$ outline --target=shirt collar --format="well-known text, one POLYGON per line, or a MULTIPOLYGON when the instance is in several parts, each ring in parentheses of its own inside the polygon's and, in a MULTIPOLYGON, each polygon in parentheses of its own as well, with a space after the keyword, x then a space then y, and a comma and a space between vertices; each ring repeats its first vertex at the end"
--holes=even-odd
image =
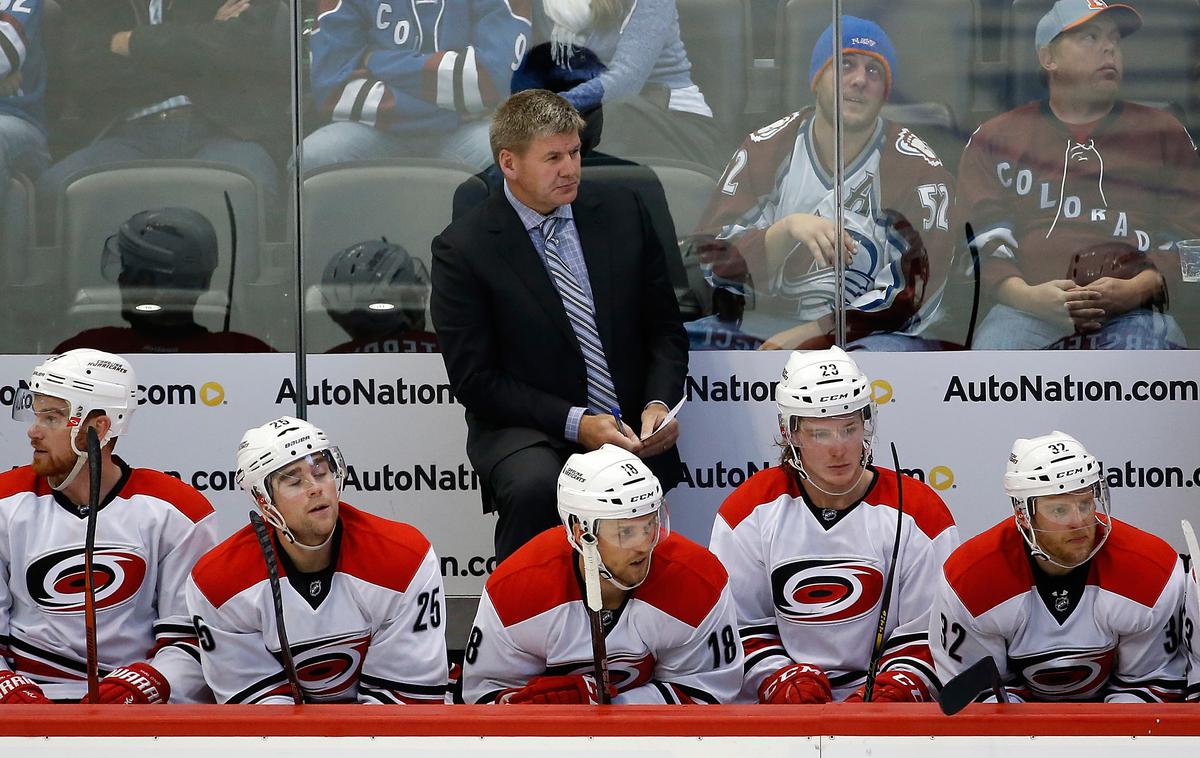
POLYGON ((517 213, 524 227, 528 231, 536 227, 540 228, 547 218, 556 217, 573 220, 573 212, 569 203, 558 207, 548 215, 544 215, 524 204, 513 194, 506 178, 504 184, 504 192, 509 202, 517 213))

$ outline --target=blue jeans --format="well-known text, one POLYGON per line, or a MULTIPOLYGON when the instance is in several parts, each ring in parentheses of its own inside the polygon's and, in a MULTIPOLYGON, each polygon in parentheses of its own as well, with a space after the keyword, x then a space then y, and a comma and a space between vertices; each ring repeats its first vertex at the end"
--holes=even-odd
POLYGON ((980 325, 972 345, 973 349, 1043 349, 1052 347, 1058 349, 1176 349, 1186 347, 1186 340, 1178 324, 1173 317, 1144 308, 1130 311, 1107 320, 1098 332, 1086 335, 1076 335, 1069 329, 1042 320, 1030 314, 998 303, 988 314, 980 325))
POLYGON ((143 160, 168 159, 191 159, 231 164, 251 176, 262 191, 266 215, 269 220, 281 210, 278 168, 265 149, 257 143, 238 139, 219 129, 193 107, 168 118, 151 116, 117 124, 93 143, 69 155, 45 172, 37 184, 38 207, 43 230, 52 229, 56 203, 68 180, 75 173, 101 167, 106 164, 143 160))
POLYGON ((9 184, 14 174, 22 174, 31 180, 36 180, 49 164, 50 159, 47 147, 46 135, 30 121, 10 114, 0 114, 0 219, 6 206, 9 184))
POLYGON ((305 174, 326 166, 355 161, 366 161, 402 157, 431 157, 458 161, 478 172, 493 164, 488 134, 490 121, 481 120, 467 123, 456 130, 445 134, 425 136, 397 136, 357 122, 335 122, 321 127, 304 139, 301 148, 301 169, 305 174))

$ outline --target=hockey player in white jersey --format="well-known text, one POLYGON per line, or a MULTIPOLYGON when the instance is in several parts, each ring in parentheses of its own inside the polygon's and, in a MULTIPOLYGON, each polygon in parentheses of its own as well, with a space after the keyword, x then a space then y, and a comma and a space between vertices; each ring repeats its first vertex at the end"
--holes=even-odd
MULTIPOLYGON (((338 500, 345 467, 339 448, 333 446, 324 432, 306 421, 285 416, 247 431, 238 447, 236 478, 274 529, 273 544, 278 560, 279 588, 287 640, 303 701, 384 704, 444 703, 448 672, 444 627, 445 603, 439 561, 428 540, 414 527, 364 512, 338 500)), ((285 669, 268 567, 252 526, 247 525, 198 562, 187 585, 187 601, 200 634, 204 675, 220 703, 293 703, 289 672, 285 669)))
POLYGON ((1171 702, 1183 699, 1185 659, 1180 621, 1185 579, 1180 558, 1164 540, 1110 517, 1108 495, 1099 461, 1070 435, 1056 431, 1044 436, 1014 441, 1003 484, 1016 514, 965 543, 948 559, 930 618, 935 664, 939 676, 946 681, 987 655, 994 659, 1011 701, 1171 702))
POLYGON ((125 434, 138 400, 138 384, 132 367, 122 356, 80 348, 50 358, 33 370, 28 389, 19 391, 13 405, 13 418, 29 424, 27 435, 33 450, 32 464, 0 474, 0 703, 78 702, 87 692, 84 605, 84 548, 90 490, 85 430, 95 428, 101 444, 101 484, 93 564, 100 701, 106 703, 211 702, 200 668, 196 634, 185 606, 183 583, 198 558, 216 544, 216 518, 211 504, 195 489, 164 473, 130 466, 113 454, 118 437, 125 434))
POLYGON ((487 583, 464 654, 463 697, 467 703, 519 703, 586 704, 599 702, 588 614, 584 601, 583 540, 597 539, 602 607, 599 615, 605 641, 613 704, 731 703, 741 683, 742 650, 736 635, 735 607, 726 572, 711 552, 669 530, 667 509, 658 480, 638 457, 611 444, 597 450, 569 457, 558 479, 558 507, 565 529, 547 529, 500 564, 487 583))
POLYGON ((1190 556, 1190 568, 1185 593, 1185 610, 1182 623, 1183 640, 1188 656, 1188 673, 1186 699, 1190 702, 1200 702, 1200 631, 1200 592, 1200 552, 1192 548, 1190 556))
POLYGON ((783 452, 780 465, 761 471, 739 486, 723 503, 714 524, 710 547, 727 568, 737 602, 740 635, 746 653, 740 702, 813 703, 863 699, 886 582, 894 581, 872 697, 873 701, 914 702, 929 700, 937 687, 927 636, 928 611, 943 560, 958 544, 957 528, 941 498, 923 482, 871 464, 877 414, 870 381, 843 350, 836 348, 791 354, 776 392, 783 452), (900 531, 899 551, 893 563, 897 527, 900 531), (897 509, 903 487, 903 516, 897 509))

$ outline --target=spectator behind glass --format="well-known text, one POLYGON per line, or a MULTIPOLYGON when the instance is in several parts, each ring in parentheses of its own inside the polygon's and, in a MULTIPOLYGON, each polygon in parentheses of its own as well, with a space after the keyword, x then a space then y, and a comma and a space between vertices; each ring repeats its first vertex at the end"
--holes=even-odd
POLYGON ((608 121, 601 147, 612 155, 650 155, 709 164, 715 159, 718 131, 710 108, 691 76, 691 64, 680 36, 678 15, 675 0, 539 0, 534 17, 536 39, 551 41, 558 62, 567 60, 575 48, 586 47, 594 51, 608 69, 560 94, 582 114, 603 102, 608 121))
POLYGON ((868 19, 842 17, 844 165, 844 239, 835 242, 837 209, 833 188, 834 154, 835 80, 833 29, 827 26, 812 50, 809 79, 817 104, 786 116, 750 133, 727 165, 692 240, 713 287, 715 314, 687 324, 693 349, 813 349, 831 345, 836 297, 835 256, 843 258, 849 348, 894 351, 939 349, 926 331, 941 318, 939 307, 952 247, 948 216, 954 182, 933 150, 914 132, 879 115, 899 73, 894 49, 884 30, 868 19))
POLYGON ((49 163, 43 106, 42 102, 45 90, 46 66, 41 36, 42 0, 24 0, 13 4, 0 0, 0 218, 6 205, 9 184, 14 174, 22 174, 31 179, 36 179, 49 163))
POLYGON ((480 170, 491 162, 488 134, 488 114, 503 97, 505 84, 526 49, 531 28, 529 0, 428 0, 414 3, 371 0, 322 0, 315 30, 311 35, 311 79, 317 106, 331 122, 306 137, 302 145, 302 169, 306 172, 337 163, 409 156, 452 159, 480 170))
POLYGON ((1186 129, 1166 111, 1120 100, 1123 38, 1141 28, 1141 15, 1128 6, 1093 0, 1059 0, 1038 22, 1033 45, 1049 87, 1049 99, 1026 104, 984 123, 966 146, 960 166, 957 224, 970 224, 981 259, 984 293, 997 301, 978 327, 973 347, 984 349, 1164 349, 1184 346, 1186 340, 1174 318, 1166 314, 1169 288, 1180 283, 1180 266, 1172 247, 1177 240, 1200 236, 1200 163, 1186 129))
POLYGON ((269 218, 280 208, 278 168, 263 144, 284 147, 290 127, 288 69, 288 13, 286 5, 275 0, 61 0, 67 24, 62 69, 88 133, 82 136, 89 144, 48 169, 38 184, 38 202, 44 229, 49 229, 56 200, 73 174, 117 162, 163 159, 193 159, 232 164, 252 177, 262 191, 269 218))
POLYGON ((225 311, 225 330, 213 333, 195 321, 194 310, 201 295, 208 290, 219 256, 215 230, 206 217, 192 209, 169 207, 139 212, 122 224, 118 232, 107 239, 101 259, 102 273, 119 285, 122 301, 122 315, 130 327, 100 327, 87 330, 59 345, 53 352, 59 353, 80 347, 88 347, 118 353, 219 353, 274 352, 272 348, 254 337, 228 330, 228 304, 225 311))
POLYGON ((383 239, 356 243, 337 253, 326 266, 321 285, 322 299, 331 318, 350 336, 351 340, 330 349, 328 353, 437 353, 439 349, 436 335, 426 330, 426 308, 429 302, 431 287, 428 271, 424 263, 413 257, 403 247, 383 239))

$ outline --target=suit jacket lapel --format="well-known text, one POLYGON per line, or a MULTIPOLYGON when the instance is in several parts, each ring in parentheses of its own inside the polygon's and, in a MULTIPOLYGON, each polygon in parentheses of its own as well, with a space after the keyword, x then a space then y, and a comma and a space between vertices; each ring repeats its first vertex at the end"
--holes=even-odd
POLYGON ((611 355, 613 335, 613 291, 612 272, 608 236, 612 229, 606 229, 602 205, 596 197, 581 188, 580 194, 572 205, 575 224, 579 235, 593 296, 596 325, 606 355, 611 355))
POLYGON ((519 218, 502 189, 489 197, 488 227, 495 240, 494 248, 501 259, 511 267, 527 289, 533 299, 544 311, 548 318, 578 351, 578 342, 566 314, 561 298, 519 218))

